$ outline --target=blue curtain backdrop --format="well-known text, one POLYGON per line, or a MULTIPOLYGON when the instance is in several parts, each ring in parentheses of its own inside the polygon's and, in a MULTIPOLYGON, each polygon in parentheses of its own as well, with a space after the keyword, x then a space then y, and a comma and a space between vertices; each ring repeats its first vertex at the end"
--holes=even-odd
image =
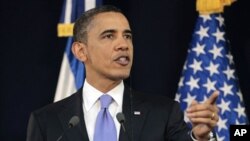
MULTIPOLYGON (((50 0, 28 0, 24 1, 0 1, 0 41, 1 45, 0 58, 0 117, 0 141, 24 141, 26 137, 26 132, 27 124, 30 112, 52 102, 54 97, 57 82, 64 49, 66 42, 66 38, 58 38, 56 28, 60 17, 63 0, 52 1, 50 0)), ((164 95, 174 99, 176 93, 180 76, 195 23, 196 18, 198 14, 195 10, 195 0, 190 1, 184 0, 160 0, 156 1, 134 0, 104 0, 104 4, 114 4, 123 10, 129 18, 134 35, 134 43, 135 57, 131 80, 125 81, 132 83, 133 88, 145 92, 164 95)), ((248 8, 250 1, 239 0, 230 7, 228 7, 224 13, 227 35, 231 43, 231 51, 233 55, 240 84, 249 117, 250 109, 250 98, 248 95, 250 92, 250 41, 250 17, 248 8)))

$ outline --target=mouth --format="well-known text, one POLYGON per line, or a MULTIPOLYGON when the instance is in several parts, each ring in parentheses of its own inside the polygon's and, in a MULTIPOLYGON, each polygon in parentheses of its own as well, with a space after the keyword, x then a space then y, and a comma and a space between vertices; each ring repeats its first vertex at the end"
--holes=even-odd
POLYGON ((121 55, 117 57, 116 56, 115 62, 123 66, 125 66, 129 64, 130 60, 129 56, 127 55, 121 55))

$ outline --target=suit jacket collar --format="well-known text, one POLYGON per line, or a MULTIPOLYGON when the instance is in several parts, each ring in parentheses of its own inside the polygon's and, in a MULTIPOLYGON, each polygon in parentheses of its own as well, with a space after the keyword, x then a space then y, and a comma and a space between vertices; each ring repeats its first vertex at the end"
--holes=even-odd
POLYGON ((147 104, 143 96, 137 93, 127 86, 125 85, 124 95, 123 102, 123 112, 125 116, 126 120, 125 121, 125 127, 126 131, 125 133, 121 127, 120 134, 120 136, 119 141, 127 141, 140 140, 140 137, 143 125, 144 125, 144 122, 147 116, 148 111, 147 104))
POLYGON ((65 132, 65 134, 68 140, 81 141, 89 141, 89 140, 85 124, 84 119, 84 115, 82 105, 82 89, 79 89, 76 93, 69 97, 69 99, 65 105, 64 103, 64 110, 58 114, 60 120, 65 132), (70 119, 75 115, 79 117, 80 121, 80 123, 76 126, 69 130, 68 129, 68 124, 70 119))
MULTIPOLYGON (((124 93, 123 98, 123 112, 125 116, 126 119, 124 124, 126 131, 125 133, 122 128, 120 130, 119 141, 123 141, 140 140, 141 131, 148 112, 147 104, 142 96, 138 94, 127 86, 125 85, 124 93)), ((69 97, 68 102, 67 100, 63 110, 58 115, 58 116, 60 120, 68 140, 81 141, 89 141, 89 140, 84 119, 84 116, 82 104, 82 88, 76 92, 76 93, 69 97), (67 131, 68 127, 68 123, 71 118, 76 115, 80 118, 80 123, 75 127, 67 131)))

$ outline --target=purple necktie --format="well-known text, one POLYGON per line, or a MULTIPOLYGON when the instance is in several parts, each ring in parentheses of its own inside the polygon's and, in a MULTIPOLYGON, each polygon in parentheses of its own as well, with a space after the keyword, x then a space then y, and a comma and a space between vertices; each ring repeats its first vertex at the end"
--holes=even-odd
POLYGON ((115 124, 113 119, 109 112, 108 108, 112 101, 112 97, 106 94, 105 94, 100 97, 101 109, 97 117, 96 122, 94 136, 94 141, 117 141, 117 134, 115 124))

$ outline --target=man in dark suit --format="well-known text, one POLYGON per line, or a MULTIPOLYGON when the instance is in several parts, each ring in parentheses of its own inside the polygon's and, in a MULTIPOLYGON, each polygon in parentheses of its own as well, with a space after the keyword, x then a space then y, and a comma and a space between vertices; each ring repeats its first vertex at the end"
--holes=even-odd
MULTIPOLYGON (((218 121, 218 109, 215 103, 218 93, 216 92, 204 103, 193 102, 187 111, 187 115, 192 123, 192 129, 189 129, 183 119, 183 115, 178 103, 173 100, 163 97, 159 97, 152 95, 141 94, 124 85, 123 80, 129 77, 133 59, 133 54, 132 33, 128 21, 118 8, 111 6, 104 6, 92 9, 84 13, 76 22, 74 26, 74 42, 72 46, 72 51, 77 59, 81 61, 85 64, 86 72, 86 78, 84 82, 84 86, 71 96, 58 102, 51 104, 32 113, 29 121, 27 137, 27 141, 56 141, 62 135, 61 140, 84 141, 95 141, 95 127, 97 117, 100 110, 100 97, 104 95, 108 95, 112 97, 112 101, 107 109, 113 119, 117 134, 115 140, 124 141, 166 141, 205 140, 209 140, 209 134, 218 121), (124 123, 125 128, 121 128, 120 122, 116 119, 116 115, 121 112, 125 114, 126 119, 124 123), (80 121, 70 129, 68 126, 70 119, 74 116, 79 117, 80 121)), ((102 131, 109 131, 109 128, 103 128, 102 131)))

